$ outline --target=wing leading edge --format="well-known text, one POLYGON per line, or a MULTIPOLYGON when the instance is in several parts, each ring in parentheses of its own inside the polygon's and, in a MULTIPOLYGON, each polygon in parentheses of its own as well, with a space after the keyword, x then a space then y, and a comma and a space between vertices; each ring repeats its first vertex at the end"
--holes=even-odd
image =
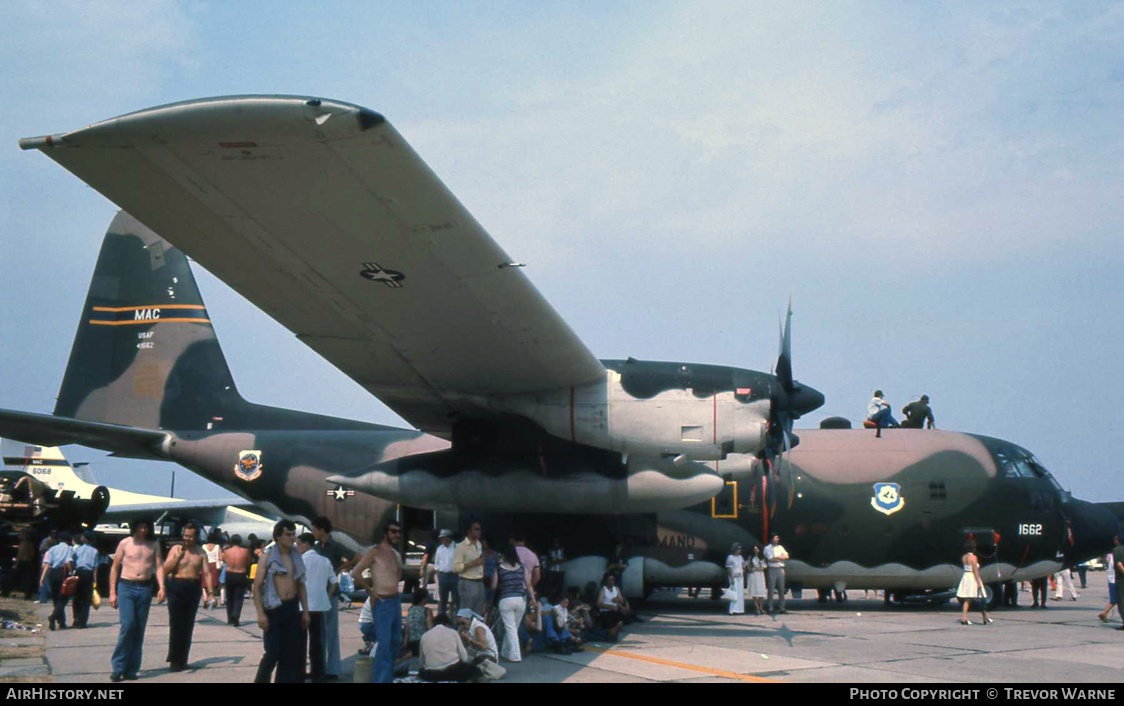
POLYGON ((253 96, 205 99, 144 110, 61 135, 21 140, 23 149, 38 149, 159 233, 275 319, 412 424, 425 431, 447 436, 456 415, 477 413, 470 396, 530 392, 582 385, 605 376, 605 369, 506 254, 381 115, 348 103, 296 97, 253 96))

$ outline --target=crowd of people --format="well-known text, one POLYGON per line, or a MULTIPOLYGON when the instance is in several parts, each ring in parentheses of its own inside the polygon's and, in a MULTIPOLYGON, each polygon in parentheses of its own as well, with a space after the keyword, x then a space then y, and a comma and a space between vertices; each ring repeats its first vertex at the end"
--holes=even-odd
POLYGON ((370 549, 349 574, 357 587, 368 589, 370 596, 365 602, 358 621, 366 644, 361 651, 372 653, 372 681, 387 682, 408 670, 410 658, 418 658, 418 678, 429 681, 478 681, 502 678, 506 671, 502 663, 520 662, 528 651, 543 650, 565 653, 579 651, 588 639, 615 641, 624 625, 639 620, 618 587, 620 565, 610 565, 600 584, 589 582, 582 591, 575 587, 565 588, 565 551, 557 538, 542 558, 527 547, 524 534, 516 529, 502 546, 485 536, 480 522, 471 522, 462 541, 456 542, 450 529, 437 532, 422 557, 418 586, 413 592, 403 625, 396 586, 402 575, 401 561, 394 549, 400 528, 392 522, 384 529, 383 542, 370 549), (434 597, 428 589, 432 583, 437 589, 434 597), (436 597, 435 610, 428 605, 436 597))
MULTIPOLYGON (((151 520, 135 520, 112 556, 108 586, 109 604, 119 612, 119 635, 111 658, 113 682, 138 678, 150 605, 168 602, 169 628, 167 660, 170 671, 187 670, 197 609, 225 607, 227 623, 238 628, 246 594, 253 599, 263 637, 263 653, 254 681, 287 683, 331 681, 340 678, 340 609, 361 602, 358 625, 364 643, 359 656, 369 656, 372 682, 388 682, 407 673, 416 658, 418 679, 434 681, 486 681, 503 677, 506 663, 520 662, 529 651, 576 652, 589 640, 616 641, 623 626, 639 620, 619 586, 627 562, 617 550, 599 584, 592 581, 580 588, 565 582, 565 550, 557 538, 541 557, 527 547, 524 534, 516 529, 501 546, 490 541, 479 522, 471 522, 459 543, 450 529, 436 532, 423 554, 418 582, 403 620, 401 526, 391 521, 379 530, 379 541, 361 556, 333 539, 331 521, 321 516, 312 521, 312 532, 301 534, 290 520, 276 523, 270 544, 255 537, 226 536, 216 528, 200 543, 202 528, 190 523, 164 557, 151 520)), ((40 598, 53 603, 49 629, 67 629, 66 605, 73 596, 72 627, 86 628, 91 605, 97 606, 96 574, 101 561, 92 533, 53 532, 41 543, 40 598)), ((790 557, 775 534, 768 545, 744 548, 734 543, 727 559, 729 613, 742 615, 748 597, 756 614, 785 614, 785 563, 790 557)), ((983 585, 973 544, 969 541, 961 559, 965 571, 956 591, 962 605, 961 624, 970 625, 968 607, 977 602, 984 625, 991 622, 981 599, 983 585)), ((1121 607, 1115 584, 1124 573, 1124 550, 1117 536, 1115 550, 1106 557, 1110 601, 1098 615, 1104 623, 1121 607)), ((1062 600, 1064 587, 1077 599, 1067 570, 1058 575, 1054 600, 1062 600)), ((1031 581, 1036 606, 1045 607, 1047 578, 1031 581)), ((26 572, 28 560, 17 553, 16 573, 26 572)), ((29 537, 21 537, 21 545, 34 546, 29 537)))
MULTIPOLYGON (((40 544, 40 601, 54 603, 49 622, 50 630, 67 630, 66 607, 73 596, 73 628, 85 628, 91 605, 101 601, 96 586, 98 565, 109 562, 108 602, 119 614, 119 635, 111 657, 111 682, 138 679, 151 604, 167 603, 169 628, 167 661, 170 672, 187 670, 197 610, 225 608, 227 624, 239 628, 245 598, 253 600, 263 636, 263 654, 254 680, 286 683, 331 681, 340 678, 339 618, 341 607, 361 603, 358 627, 365 643, 360 653, 371 657, 371 681, 386 683, 409 668, 409 659, 417 658, 421 680, 489 680, 503 677, 501 662, 519 662, 529 650, 578 651, 588 639, 616 640, 623 625, 639 620, 618 586, 627 561, 616 557, 600 583, 565 590, 564 572, 565 552, 558 538, 541 558, 527 546, 523 532, 514 531, 499 551, 483 534, 479 521, 470 524, 462 541, 454 542, 452 530, 436 532, 422 559, 419 583, 403 622, 400 589, 403 578, 399 524, 390 521, 379 532, 380 541, 361 556, 333 540, 331 522, 322 516, 312 520, 312 532, 298 535, 294 522, 278 521, 268 544, 257 537, 228 536, 215 527, 204 539, 199 524, 185 525, 181 539, 165 551, 149 519, 135 520, 111 557, 99 555, 91 531, 72 538, 67 532, 53 532, 40 544)), ((29 534, 20 539, 29 556, 17 555, 16 576, 35 567, 35 547, 29 534)), ((31 595, 33 580, 20 582, 31 595)))

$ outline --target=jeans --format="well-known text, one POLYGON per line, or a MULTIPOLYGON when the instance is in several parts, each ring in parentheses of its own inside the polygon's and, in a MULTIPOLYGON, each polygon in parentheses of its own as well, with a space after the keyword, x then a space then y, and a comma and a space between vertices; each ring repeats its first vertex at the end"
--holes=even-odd
POLYGON ((455 573, 447 572, 439 572, 437 576, 439 604, 438 609, 438 615, 447 615, 446 606, 451 602, 452 607, 449 612, 454 614, 459 608, 460 603, 459 586, 459 578, 455 573))
POLYGON ((300 683, 303 672, 301 642, 303 638, 301 624, 301 610, 298 598, 283 601, 279 607, 265 611, 270 626, 263 635, 264 652, 255 679, 255 683, 268 683, 271 674, 276 666, 275 683, 300 683))
MULTIPOLYGON (((309 670, 313 684, 324 682, 325 666, 325 655, 323 637, 324 618, 327 612, 317 611, 310 611, 310 620, 307 632, 307 641, 309 670)), ((303 667, 304 661, 303 656, 301 662, 303 667)))
POLYGON ((169 636, 167 660, 172 666, 185 666, 188 661, 196 615, 203 589, 199 579, 181 579, 171 578, 166 581, 166 588, 169 619, 169 636))
POLYGON ((373 619, 377 644, 372 665, 372 683, 393 683, 394 669, 400 648, 402 633, 401 599, 396 597, 388 599, 378 598, 373 605, 373 619))
POLYGON ((1041 606, 1045 607, 1047 603, 1047 578, 1043 577, 1038 579, 1033 579, 1031 582, 1032 597, 1034 606, 1041 606))
POLYGON ((339 676, 341 669, 339 634, 339 602, 336 597, 331 596, 331 609, 325 613, 322 633, 325 653, 325 661, 324 672, 326 676, 339 676))
POLYGON ((375 622, 370 622, 368 623, 360 623, 359 627, 361 635, 366 642, 373 644, 377 641, 377 637, 375 629, 375 622))
POLYGON ((519 627, 523 620, 526 608, 525 597, 516 595, 501 598, 499 602, 499 611, 504 627, 504 633, 501 650, 502 658, 508 661, 517 662, 521 661, 521 652, 519 634, 519 627))
POLYGON ((486 613, 484 586, 482 580, 473 580, 461 578, 459 584, 459 589, 461 604, 460 608, 467 608, 482 616, 486 613))
POLYGON ((439 682, 446 682, 450 681, 459 682, 469 681, 480 677, 480 671, 476 666, 463 662, 458 662, 442 670, 428 670, 424 669, 418 672, 418 677, 424 681, 439 682))
POLYGON ((57 569, 49 569, 46 583, 49 583, 50 594, 54 607, 51 617, 56 621, 60 628, 66 627, 65 613, 65 609, 70 597, 63 596, 61 592, 65 571, 62 567, 57 569))
POLYGON ((112 673, 132 677, 138 674, 142 659, 142 652, 146 626, 153 595, 152 583, 141 585, 119 581, 117 585, 117 596, 120 625, 117 643, 112 656, 112 673))
POLYGON ((235 573, 225 571, 226 608, 228 624, 238 626, 240 621, 247 585, 247 578, 245 573, 235 573))
POLYGON ((882 407, 875 414, 870 417, 871 421, 876 423, 880 427, 899 427, 899 424, 892 415, 892 409, 889 407, 882 407))
POLYGON ((93 582, 93 569, 78 569, 76 573, 79 578, 79 584, 77 592, 74 598, 73 611, 74 623, 75 627, 86 627, 88 620, 94 587, 93 582))
MULTIPOLYGON (((38 591, 38 599, 40 603, 45 604, 50 602, 51 600, 50 586, 49 581, 44 580, 39 586, 38 591)), ((36 573, 36 578, 38 578, 38 570, 36 573)))

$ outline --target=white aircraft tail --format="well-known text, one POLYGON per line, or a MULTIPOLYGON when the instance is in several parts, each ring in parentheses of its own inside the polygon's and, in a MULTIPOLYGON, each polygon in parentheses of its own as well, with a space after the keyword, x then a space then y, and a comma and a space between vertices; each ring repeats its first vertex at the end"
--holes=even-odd
POLYGON ((5 473, 24 473, 58 491, 71 490, 75 492, 76 497, 88 499, 98 484, 91 471, 87 467, 74 468, 66 458, 59 447, 45 447, 26 444, 3 438, 0 442, 0 453, 3 457, 3 468, 5 473))

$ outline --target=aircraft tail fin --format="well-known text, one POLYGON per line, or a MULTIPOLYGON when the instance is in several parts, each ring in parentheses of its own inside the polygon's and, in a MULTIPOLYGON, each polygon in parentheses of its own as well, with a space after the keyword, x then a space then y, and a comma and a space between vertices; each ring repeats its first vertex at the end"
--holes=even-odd
POLYGON ((336 430, 387 429, 378 425, 255 404, 244 400, 237 390, 196 283, 187 256, 123 210, 110 225, 103 242, 52 418, 0 409, 0 428, 12 436, 42 443, 79 443, 136 457, 149 457, 153 445, 163 439, 161 430, 184 431, 220 430, 224 431, 297 429, 336 430))
POLYGON ((55 490, 71 490, 80 491, 84 488, 92 490, 98 484, 90 469, 84 466, 76 468, 68 461, 60 448, 34 445, 3 438, 0 442, 0 452, 3 458, 3 468, 5 472, 15 472, 28 474, 55 490))
POLYGON ((114 219, 105 235, 54 412, 57 416, 151 429, 202 430, 248 404, 238 394, 185 255, 122 210, 114 219))

